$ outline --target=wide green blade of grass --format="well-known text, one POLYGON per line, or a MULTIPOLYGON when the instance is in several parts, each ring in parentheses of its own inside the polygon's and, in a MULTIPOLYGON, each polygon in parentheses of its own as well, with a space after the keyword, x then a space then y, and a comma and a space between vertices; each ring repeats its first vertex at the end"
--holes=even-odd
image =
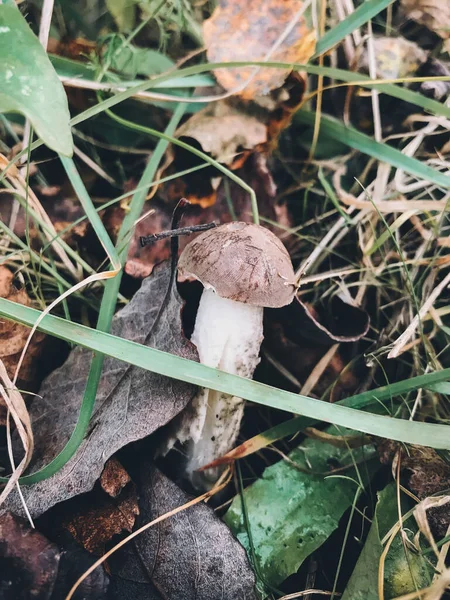
MULTIPOLYGON (((440 449, 450 449, 450 427, 445 425, 415 422, 373 414, 295 394, 227 373, 148 347, 46 314, 39 327, 42 331, 100 353, 111 356, 142 368, 167 376, 243 398, 263 405, 312 418, 316 420, 351 428, 362 432, 403 442, 429 446, 440 449)), ((427 378, 427 385, 450 379, 450 368, 442 371, 396 383, 378 390, 371 390, 363 394, 369 399, 403 393, 424 386, 423 376, 427 378)), ((0 316, 31 326, 40 316, 41 312, 0 298, 0 316)))

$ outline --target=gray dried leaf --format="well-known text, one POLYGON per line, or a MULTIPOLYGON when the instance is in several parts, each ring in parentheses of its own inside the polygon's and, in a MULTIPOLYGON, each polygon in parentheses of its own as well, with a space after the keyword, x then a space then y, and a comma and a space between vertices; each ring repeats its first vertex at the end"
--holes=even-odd
MULTIPOLYGON (((54 505, 91 489, 101 473, 106 460, 125 445, 149 435, 168 422, 184 408, 194 395, 195 386, 134 367, 116 359, 106 357, 97 394, 95 409, 87 436, 73 458, 59 472, 49 479, 22 488, 29 511, 35 518, 54 505)), ((30 411, 35 439, 35 452, 29 472, 33 472, 50 462, 63 448, 75 427, 89 371, 91 352, 78 347, 73 350, 65 364, 50 375, 44 382, 40 390, 40 396, 32 404, 30 411)), ((175 289, 171 294, 168 304, 153 331, 152 326, 168 287, 170 274, 169 269, 160 267, 155 274, 145 280, 129 304, 114 317, 111 333, 118 336, 193 360, 198 360, 195 347, 183 336, 181 318, 182 302, 175 289)), ((8 497, 1 510, 9 509, 23 515, 23 508, 16 491, 8 497)))
MULTIPOLYGON (((255 579, 244 550, 225 524, 219 519, 208 505, 200 503, 166 519, 145 531, 113 556, 109 564, 111 571, 111 586, 114 599, 129 600, 229 600, 257 600, 254 589, 255 579)), ((191 498, 148 462, 142 469, 140 516, 136 528, 188 502, 191 498)))

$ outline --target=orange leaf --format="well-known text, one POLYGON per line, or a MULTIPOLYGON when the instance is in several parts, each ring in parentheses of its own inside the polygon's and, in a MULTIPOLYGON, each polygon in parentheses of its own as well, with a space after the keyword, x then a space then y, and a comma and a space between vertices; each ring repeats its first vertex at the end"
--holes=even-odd
MULTIPOLYGON (((203 30, 208 60, 212 62, 255 61, 269 60, 296 63, 306 63, 315 51, 316 34, 307 21, 306 14, 301 14, 302 3, 297 0, 251 0, 244 3, 240 0, 222 0, 210 19, 204 22, 203 30)), ((227 90, 241 87, 248 79, 248 84, 239 93, 248 100, 260 95, 264 95, 282 86, 291 69, 283 69, 246 67, 234 69, 222 69, 214 71, 217 80, 227 90)))

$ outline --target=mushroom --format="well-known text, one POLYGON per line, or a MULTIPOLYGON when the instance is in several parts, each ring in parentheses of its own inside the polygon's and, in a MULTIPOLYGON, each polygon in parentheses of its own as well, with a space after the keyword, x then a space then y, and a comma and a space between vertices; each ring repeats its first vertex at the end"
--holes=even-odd
MULTIPOLYGON (((276 236, 268 230, 258 225, 241 222, 231 222, 201 234, 186 246, 179 259, 178 270, 183 279, 198 279, 204 285, 191 340, 196 345, 201 363, 243 377, 252 378, 255 369, 260 361, 259 352, 263 337, 263 307, 279 308, 292 302, 296 289, 294 272, 288 252, 276 236)), ((175 422, 171 435, 165 446, 165 453, 178 441, 185 445, 186 457, 186 475, 194 487, 201 489, 210 488, 221 472, 216 468, 198 472, 199 468, 219 457, 231 449, 238 435, 244 407, 244 399, 213 390, 201 388, 192 401, 175 422)))

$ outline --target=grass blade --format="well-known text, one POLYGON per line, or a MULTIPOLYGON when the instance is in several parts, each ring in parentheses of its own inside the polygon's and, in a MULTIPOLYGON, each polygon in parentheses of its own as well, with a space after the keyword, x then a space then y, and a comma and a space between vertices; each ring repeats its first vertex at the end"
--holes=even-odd
MULTIPOLYGON (((47 314, 42 320, 38 328, 44 332, 74 343, 98 353, 108 355, 136 366, 170 377, 246 399, 263 405, 298 414, 312 419, 350 428, 369 434, 403 442, 428 446, 439 449, 450 449, 450 427, 446 425, 423 423, 377 415, 336 404, 331 404, 318 400, 282 390, 240 377, 142 345, 47 314)), ((353 402, 361 403, 369 399, 384 399, 432 384, 450 379, 450 368, 381 387, 353 397, 353 402)), ((0 298, 0 316, 32 326, 41 315, 39 311, 0 298)), ((32 483, 32 475, 22 479, 22 483, 32 483)))
POLYGON ((316 51, 313 58, 316 58, 329 50, 347 36, 373 18, 392 3, 394 0, 366 0, 352 13, 344 20, 327 32, 322 38, 318 40, 316 47, 316 51))
MULTIPOLYGON (((347 127, 331 117, 321 116, 321 133, 329 137, 339 141, 349 146, 382 162, 388 163, 395 167, 411 174, 414 176, 433 183, 446 189, 450 189, 450 177, 430 167, 418 160, 405 155, 400 151, 386 144, 380 143, 368 136, 351 127, 347 127)), ((315 113, 306 111, 298 111, 294 117, 295 121, 307 125, 314 126, 315 113)))

